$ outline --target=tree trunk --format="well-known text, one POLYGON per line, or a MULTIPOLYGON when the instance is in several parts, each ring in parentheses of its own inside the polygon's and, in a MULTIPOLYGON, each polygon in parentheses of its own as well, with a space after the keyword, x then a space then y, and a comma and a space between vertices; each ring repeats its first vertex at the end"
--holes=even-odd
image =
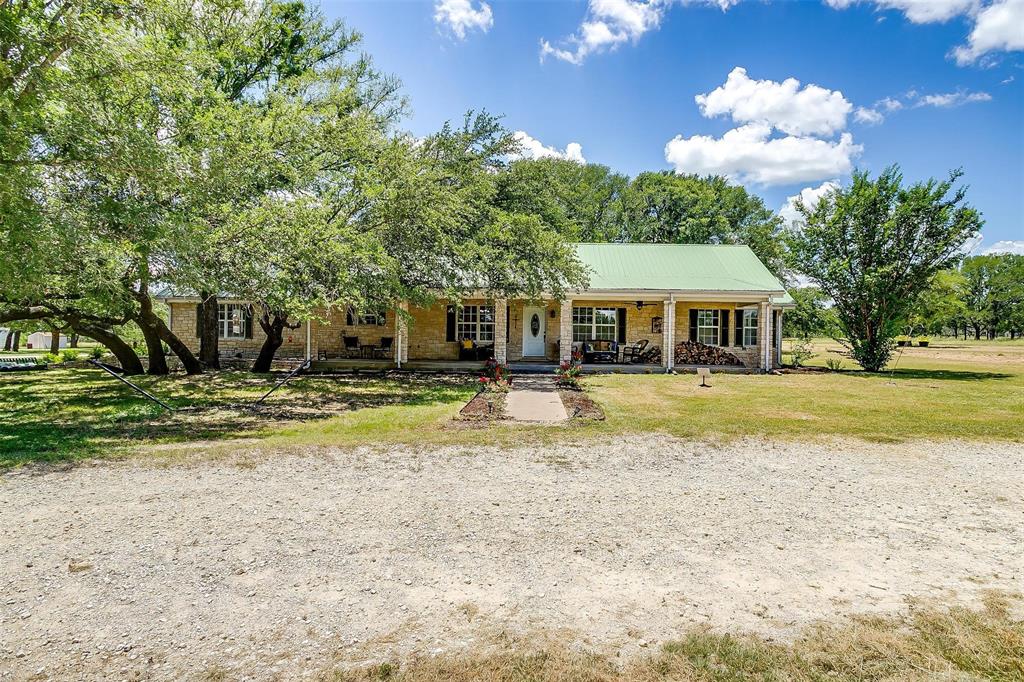
POLYGON ((199 360, 209 369, 220 369, 219 360, 219 304, 216 294, 201 293, 200 313, 202 320, 202 331, 200 338, 199 360))
POLYGON ((81 333, 90 337, 108 348, 118 361, 125 375, 140 375, 145 371, 141 361, 133 349, 118 336, 113 330, 92 326, 85 323, 79 323, 74 326, 81 333))
POLYGON ((981 325, 976 323, 972 325, 974 329, 975 336, 975 340, 980 340, 981 338, 981 325))
POLYGON ((297 329, 300 323, 288 324, 288 314, 274 313, 272 317, 265 309, 259 318, 259 324, 267 336, 254 363, 251 371, 255 373, 265 373, 270 371, 272 363, 277 351, 283 343, 283 328, 297 329))
MULTIPOLYGON (((188 347, 167 327, 165 321, 152 311, 152 302, 147 291, 136 296, 140 304, 140 310, 136 322, 143 328, 148 348, 151 342, 147 328, 152 333, 156 340, 166 342, 170 349, 181 361, 187 374, 192 375, 203 373, 202 365, 188 347)), ((158 356, 162 357, 162 348, 158 356)))
POLYGON ((10 351, 11 349, 13 338, 13 332, 9 328, 5 338, 4 347, 4 351, 10 351))
POLYGON ((20 349, 20 344, 21 330, 13 331, 13 339, 11 343, 11 350, 17 353, 20 349))
POLYGON ((151 375, 165 375, 169 374, 169 370, 164 353, 163 347, 159 333, 151 323, 144 323, 140 320, 138 323, 143 334, 147 349, 148 361, 148 373, 151 375))
POLYGON ((59 354, 60 350, 60 331, 58 328, 52 327, 51 332, 50 353, 55 355, 59 354))
POLYGON ((78 348, 79 339, 79 335, 75 333, 71 333, 69 337, 69 344, 71 348, 78 348))

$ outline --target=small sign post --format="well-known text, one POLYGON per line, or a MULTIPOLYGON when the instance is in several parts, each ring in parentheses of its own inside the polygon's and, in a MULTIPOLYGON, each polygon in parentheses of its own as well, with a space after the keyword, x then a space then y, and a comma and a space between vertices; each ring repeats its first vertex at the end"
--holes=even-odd
POLYGON ((707 383, 707 379, 711 374, 711 370, 706 367, 701 367, 696 369, 698 376, 702 377, 701 378, 701 383, 699 387, 705 388, 709 388, 712 386, 707 383))

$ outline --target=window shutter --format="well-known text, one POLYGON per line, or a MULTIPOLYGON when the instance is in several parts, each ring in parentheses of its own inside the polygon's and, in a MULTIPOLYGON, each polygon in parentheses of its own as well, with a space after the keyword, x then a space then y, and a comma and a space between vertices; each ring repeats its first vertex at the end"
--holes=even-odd
POLYGON ((735 334, 735 346, 739 347, 743 347, 744 343, 744 335, 745 315, 743 310, 737 310, 735 334))
POLYGON ((196 321, 195 325, 196 331, 196 337, 201 339, 203 331, 203 303, 196 304, 196 321))
POLYGON ((355 319, 353 307, 349 306, 346 310, 346 326, 355 326, 355 319))
POLYGON ((627 308, 617 308, 617 316, 618 330, 617 339, 619 343, 626 343, 626 322, 627 308))
POLYGON ((510 306, 506 306, 506 316, 505 320, 506 332, 506 343, 508 343, 510 339, 510 326, 509 322, 510 318, 510 306))
POLYGON ((730 311, 727 309, 720 309, 720 323, 719 346, 728 346, 729 338, 728 333, 729 327, 730 311))
POLYGON ((456 341, 456 310, 454 305, 449 305, 447 308, 446 331, 446 341, 451 342, 456 341))
POLYGON ((773 348, 775 345, 775 340, 780 337, 778 333, 778 311, 773 309, 772 314, 772 326, 773 334, 770 344, 773 348))
POLYGON ((246 339, 253 339, 253 315, 251 306, 245 306, 243 309, 243 322, 244 334, 246 339))
POLYGON ((697 329, 698 309, 689 309, 689 339, 692 343, 697 341, 697 329))

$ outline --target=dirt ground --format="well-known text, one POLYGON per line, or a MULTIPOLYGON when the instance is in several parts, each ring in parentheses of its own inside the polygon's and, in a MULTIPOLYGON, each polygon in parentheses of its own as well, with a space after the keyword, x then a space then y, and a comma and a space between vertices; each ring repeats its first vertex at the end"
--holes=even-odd
POLYGON ((0 679, 283 678, 318 675, 331 665, 359 664, 414 652, 424 654, 481 646, 509 636, 549 636, 629 657, 698 624, 786 639, 811 622, 905 609, 909 597, 973 605, 986 589, 1020 590, 1024 578, 1024 447, 1012 444, 920 443, 892 446, 847 442, 817 445, 748 441, 722 446, 649 437, 608 444, 484 450, 449 449, 336 452, 251 457, 159 467, 136 461, 77 466, 64 471, 23 469, 0 478, 0 679))

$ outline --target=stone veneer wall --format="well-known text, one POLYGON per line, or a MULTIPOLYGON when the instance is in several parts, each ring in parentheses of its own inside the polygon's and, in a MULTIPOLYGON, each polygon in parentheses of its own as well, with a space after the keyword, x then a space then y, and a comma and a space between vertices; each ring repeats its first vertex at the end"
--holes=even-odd
MULTIPOLYGON (((458 343, 446 341, 446 301, 424 308, 410 307, 411 321, 406 333, 409 360, 458 360, 458 343)), ((361 344, 379 344, 382 337, 396 337, 396 312, 388 310, 385 325, 346 325, 345 310, 338 308, 329 313, 326 323, 314 322, 312 329, 312 351, 314 360, 320 351, 336 357, 342 353, 344 335, 358 335, 361 344)), ((689 338, 689 309, 694 308, 728 309, 730 314, 727 350, 739 357, 748 368, 757 368, 763 341, 763 320, 759 328, 759 342, 757 347, 738 347, 734 345, 738 310, 749 304, 735 303, 676 301, 675 342, 679 343, 689 338)), ((641 310, 636 310, 635 301, 587 300, 579 299, 573 302, 574 306, 626 308, 627 344, 646 338, 650 346, 663 344, 663 333, 650 331, 653 317, 664 317, 663 301, 651 301, 641 310)), ((171 303, 171 328, 193 352, 198 352, 199 340, 196 334, 196 304, 192 302, 171 303)), ((523 310, 528 303, 520 300, 509 301, 508 361, 522 360, 523 310)), ((557 344, 560 332, 560 302, 547 301, 539 304, 545 306, 546 358, 551 361, 558 361, 557 344)), ((222 352, 243 351, 258 351, 266 337, 258 323, 253 320, 253 339, 221 339, 219 345, 222 352)), ((285 330, 285 341, 278 353, 278 357, 303 357, 305 350, 305 324, 294 330, 285 330)), ((465 299, 464 304, 485 304, 485 299, 465 299)))
MULTIPOLYGON (((196 330, 196 302, 174 302, 169 305, 171 329, 195 354, 199 352, 199 340, 196 330)), ((253 317, 252 339, 220 339, 218 345, 221 354, 229 354, 233 352, 258 352, 265 340, 266 336, 259 324, 258 320, 253 317)), ((305 352, 305 323, 293 330, 284 329, 284 342, 278 351, 277 357, 282 358, 303 357, 305 352)))

